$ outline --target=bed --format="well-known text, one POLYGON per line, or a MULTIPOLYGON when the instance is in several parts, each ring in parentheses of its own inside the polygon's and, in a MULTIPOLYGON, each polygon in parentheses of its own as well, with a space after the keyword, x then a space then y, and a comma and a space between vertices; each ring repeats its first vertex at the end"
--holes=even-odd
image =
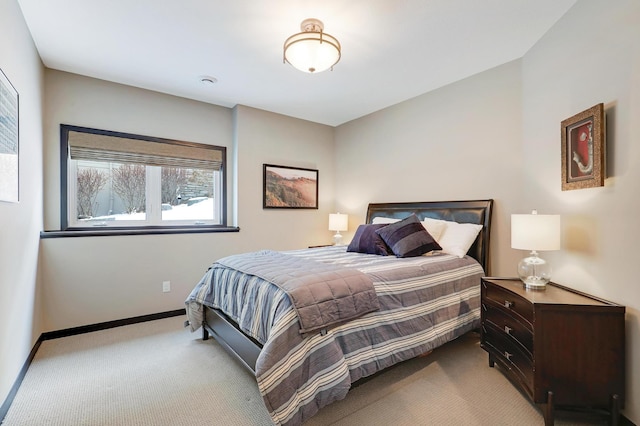
POLYGON ((347 246, 331 246, 289 251, 281 253, 259 252, 239 263, 236 256, 217 260, 202 278, 186 301, 188 319, 192 332, 202 327, 204 341, 211 336, 256 376, 258 386, 274 423, 290 426, 301 424, 331 402, 344 398, 354 383, 402 361, 419 356, 480 326, 480 276, 489 275, 489 252, 492 200, 368 204, 366 224, 404 222, 408 220, 433 221, 445 220, 449 223, 477 225, 478 233, 466 254, 452 255, 437 251, 420 256, 400 258, 347 251, 347 246), (321 274, 329 273, 352 271, 369 278, 375 290, 377 309, 371 308, 345 320, 316 328, 305 328, 300 308, 290 300, 296 298, 270 282, 270 276, 254 272, 255 262, 269 264, 272 256, 305 265, 320 265, 321 274))

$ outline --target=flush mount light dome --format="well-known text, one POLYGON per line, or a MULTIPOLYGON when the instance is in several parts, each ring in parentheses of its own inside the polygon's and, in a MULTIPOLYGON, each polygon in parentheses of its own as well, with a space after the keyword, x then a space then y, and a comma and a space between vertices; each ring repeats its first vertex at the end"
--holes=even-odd
POLYGON ((322 22, 317 19, 310 18, 304 20, 301 24, 301 28, 302 32, 290 36, 284 43, 284 49, 283 62, 288 62, 294 67, 304 72, 311 73, 316 73, 331 69, 341 59, 341 47, 339 41, 334 37, 323 32, 324 27, 322 22))

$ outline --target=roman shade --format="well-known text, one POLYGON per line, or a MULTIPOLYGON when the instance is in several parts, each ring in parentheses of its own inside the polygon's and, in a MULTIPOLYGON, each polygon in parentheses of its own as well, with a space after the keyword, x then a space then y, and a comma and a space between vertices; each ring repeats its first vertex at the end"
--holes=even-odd
POLYGON ((70 130, 68 134, 68 142, 70 158, 75 160, 108 161, 123 163, 133 163, 156 166, 220 170, 223 163, 224 148, 200 144, 194 144, 165 140, 151 141, 101 134, 81 132, 70 130))

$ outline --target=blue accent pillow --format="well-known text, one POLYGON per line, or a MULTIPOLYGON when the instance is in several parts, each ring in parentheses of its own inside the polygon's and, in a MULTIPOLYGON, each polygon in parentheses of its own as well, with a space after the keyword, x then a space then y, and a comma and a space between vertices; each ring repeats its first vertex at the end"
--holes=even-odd
POLYGON ((434 250, 441 250, 442 248, 426 230, 416 215, 412 215, 398 222, 390 224, 375 231, 390 248, 397 257, 413 257, 420 256, 434 250))
POLYGON ((386 224, 362 224, 357 229, 352 240, 347 248, 347 252, 354 252, 368 254, 373 254, 387 256, 392 251, 376 232, 378 230, 388 225, 386 224))

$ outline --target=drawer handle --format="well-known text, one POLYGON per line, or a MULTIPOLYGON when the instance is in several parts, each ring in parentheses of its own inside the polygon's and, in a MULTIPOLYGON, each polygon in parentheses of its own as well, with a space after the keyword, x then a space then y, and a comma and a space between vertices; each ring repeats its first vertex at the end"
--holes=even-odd
POLYGON ((505 358, 510 361, 511 361, 511 357, 514 355, 506 351, 504 353, 505 358))
POLYGON ((504 302, 504 307, 511 309, 514 304, 513 302, 506 300, 504 302))
POLYGON ((511 334, 512 328, 509 328, 511 327, 505 325, 504 328, 505 333, 507 334, 511 334))

